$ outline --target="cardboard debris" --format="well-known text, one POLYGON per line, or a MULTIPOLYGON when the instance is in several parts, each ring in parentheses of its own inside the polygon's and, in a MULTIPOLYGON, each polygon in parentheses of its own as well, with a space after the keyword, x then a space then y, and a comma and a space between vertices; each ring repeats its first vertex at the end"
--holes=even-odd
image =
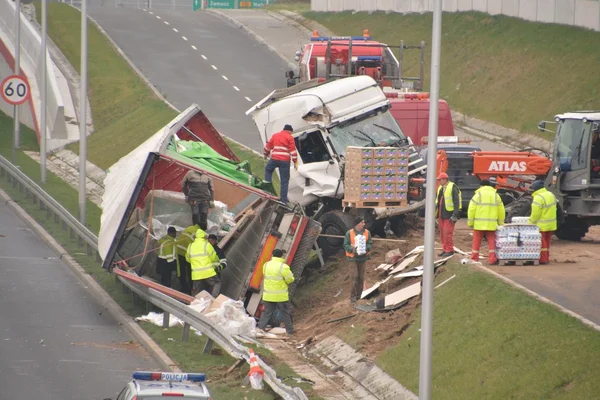
POLYGON ((384 300, 384 307, 388 307, 396 305, 403 303, 411 298, 416 296, 421 293, 421 282, 417 282, 405 288, 399 290, 386 296, 384 300))
POLYGON ((388 273, 390 274, 394 274, 398 273, 402 271, 414 262, 419 255, 420 254, 415 254, 410 257, 406 258, 401 262, 399 266, 393 269, 388 273))
POLYGON ((402 279, 408 277, 417 277, 422 276, 424 272, 422 267, 421 269, 417 270, 417 269, 407 272, 398 274, 393 276, 394 279, 402 279))
POLYGON ((363 299, 365 298, 377 290, 381 285, 382 284, 388 281, 391 277, 392 276, 387 277, 387 278, 376 283, 371 287, 363 291, 361 295, 361 299, 363 299))
POLYGON ((387 270, 393 266, 394 264, 383 263, 381 264, 374 269, 376 270, 387 270))

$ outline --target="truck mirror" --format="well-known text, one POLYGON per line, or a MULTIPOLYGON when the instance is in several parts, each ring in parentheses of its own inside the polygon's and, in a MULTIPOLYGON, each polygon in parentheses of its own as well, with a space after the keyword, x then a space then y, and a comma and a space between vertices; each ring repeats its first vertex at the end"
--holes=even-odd
POLYGON ((301 51, 296 51, 295 56, 299 58, 301 55, 302 54, 301 51))
POLYGON ((299 61, 300 59, 300 57, 299 56, 295 56, 295 61, 299 61))
POLYGON ((287 78, 292 79, 294 78, 294 72, 293 70, 289 70, 285 72, 286 79, 287 78))
POLYGON ((328 161, 330 165, 333 165, 334 164, 334 160, 333 159, 329 159, 329 161, 328 161))
POLYGON ((540 123, 539 121, 538 127, 541 132, 544 132, 546 129, 546 123, 545 121, 541 121, 540 123))

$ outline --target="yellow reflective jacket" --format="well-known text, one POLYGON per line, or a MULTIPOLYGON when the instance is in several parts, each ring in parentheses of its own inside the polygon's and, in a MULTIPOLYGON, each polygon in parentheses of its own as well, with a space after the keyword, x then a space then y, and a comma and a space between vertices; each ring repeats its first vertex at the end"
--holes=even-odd
POLYGON ((289 266, 285 262, 284 258, 274 257, 263 265, 263 274, 264 278, 263 283, 263 291, 262 300, 270 302, 284 302, 289 300, 288 286, 294 282, 294 277, 289 266))
POLYGON ((493 187, 489 186, 483 186, 476 190, 469 204, 468 211, 468 226, 472 227, 476 230, 489 231, 496 231, 498 226, 504 224, 505 214, 505 209, 502 200, 493 187))
POLYGON ((182 231, 176 241, 177 251, 178 254, 185 257, 186 255, 187 249, 194 240, 196 231, 201 228, 197 225, 191 225, 182 231))
POLYGON ((533 196, 531 215, 528 222, 532 224, 536 224, 539 228, 541 232, 555 231, 557 228, 557 202, 555 196, 545 188, 541 188, 533 193, 532 198, 533 196))
POLYGON ((158 258, 164 259, 168 262, 172 262, 176 260, 176 255, 175 238, 167 234, 161 238, 158 242, 160 246, 158 254, 158 258))
POLYGON ((207 279, 216 275, 215 268, 219 266, 219 258, 211 244, 207 240, 206 233, 202 230, 198 228, 194 242, 189 245, 186 254, 186 260, 191 264, 191 275, 193 281, 207 279))
MULTIPOLYGON (((458 193, 458 203, 457 208, 459 211, 462 207, 462 194, 459 188, 454 183, 449 181, 446 185, 443 196, 444 196, 444 203, 445 209, 449 212, 454 212, 453 187, 456 186, 458 193)), ((438 188, 436 196, 436 206, 437 208, 439 195, 442 188, 442 184, 438 188)))

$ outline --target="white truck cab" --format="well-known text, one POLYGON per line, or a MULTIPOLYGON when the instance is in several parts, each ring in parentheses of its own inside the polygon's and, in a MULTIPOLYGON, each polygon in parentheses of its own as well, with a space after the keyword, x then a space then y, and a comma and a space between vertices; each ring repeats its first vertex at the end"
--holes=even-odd
MULTIPOLYGON (((255 122, 263 145, 287 124, 292 126, 299 157, 298 170, 291 169, 288 196, 290 201, 304 207, 308 215, 318 219, 329 211, 342 210, 342 200, 344 196, 343 174, 346 148, 350 146, 369 147, 411 147, 409 177, 424 179, 426 166, 410 140, 406 137, 390 112, 390 102, 376 81, 368 76, 353 76, 329 81, 317 79, 302 83, 286 89, 275 90, 246 112, 255 122)), ((366 219, 373 221, 418 210, 425 201, 421 198, 414 198, 408 207, 383 207, 359 210, 366 219)), ((353 217, 343 218, 345 223, 338 224, 338 231, 343 230, 353 217)), ((324 234, 327 229, 323 227, 324 234)))

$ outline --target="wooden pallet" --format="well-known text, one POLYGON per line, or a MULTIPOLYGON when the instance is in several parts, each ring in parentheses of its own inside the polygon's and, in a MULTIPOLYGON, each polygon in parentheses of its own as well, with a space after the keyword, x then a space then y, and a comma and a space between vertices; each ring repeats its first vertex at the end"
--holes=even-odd
POLYGON ((403 207, 408 205, 407 200, 379 201, 348 201, 344 200, 342 203, 343 207, 362 208, 390 207, 403 207))
POLYGON ((539 264, 539 260, 526 260, 521 259, 517 260, 499 260, 499 265, 502 266, 538 266, 539 264), (532 264, 527 264, 529 263, 534 263, 532 264))

